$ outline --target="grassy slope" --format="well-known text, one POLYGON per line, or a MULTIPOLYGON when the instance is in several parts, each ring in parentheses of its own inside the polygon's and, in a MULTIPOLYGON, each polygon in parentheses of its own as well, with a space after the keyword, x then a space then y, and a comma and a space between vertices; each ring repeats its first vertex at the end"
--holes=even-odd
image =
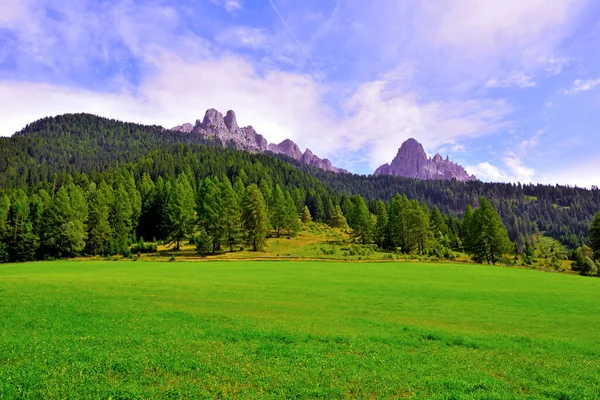
POLYGON ((0 266, 0 398, 179 398, 345 398, 536 398, 579 399, 600 397, 600 304, 598 300, 600 280, 526 270, 469 265, 420 264, 365 264, 309 262, 231 262, 195 263, 70 261, 0 266))

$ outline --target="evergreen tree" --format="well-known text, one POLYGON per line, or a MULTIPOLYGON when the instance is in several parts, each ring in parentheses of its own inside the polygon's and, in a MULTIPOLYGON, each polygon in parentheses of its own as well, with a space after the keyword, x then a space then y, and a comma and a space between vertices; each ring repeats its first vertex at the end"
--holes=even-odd
POLYGON ((415 251, 419 254, 424 254, 430 242, 430 239, 432 235, 430 228, 429 214, 426 204, 421 205, 417 200, 413 200, 402 210, 402 219, 405 225, 405 252, 411 252, 415 251))
POLYGON ((203 227, 202 229, 201 227, 199 235, 195 238, 196 248, 196 253, 200 254, 203 258, 207 255, 212 252, 213 247, 212 238, 203 227))
POLYGON ((356 238, 359 238, 363 245, 370 241, 373 231, 373 220, 366 202, 361 196, 357 196, 354 205, 354 209, 352 213, 351 223, 350 227, 353 229, 353 233, 356 238))
POLYGON ((5 243, 6 241, 6 236, 8 233, 8 218, 10 207, 10 198, 6 195, 0 195, 0 263, 9 262, 8 249, 5 243))
POLYGON ((87 206, 83 191, 72 183, 70 183, 61 187, 56 193, 51 204, 45 212, 42 219, 41 240, 41 250, 42 256, 63 257, 69 257, 77 255, 84 249, 87 235, 86 228, 87 210, 87 206))
POLYGON ((600 260, 600 212, 596 213, 591 226, 590 231, 589 240, 590 238, 590 246, 593 252, 593 256, 595 260, 600 260))
POLYGON ((112 235, 112 230, 110 224, 110 212, 114 195, 111 188, 102 180, 98 188, 93 182, 88 189, 88 203, 89 207, 88 226, 88 238, 86 247, 86 251, 93 255, 102 254, 107 254, 109 249, 109 242, 112 235))
POLYGON ((220 249, 222 239, 224 230, 224 224, 220 218, 222 214, 221 209, 221 198, 219 185, 211 179, 207 177, 201 183, 198 190, 197 216, 199 226, 207 231, 212 238, 213 242, 213 254, 217 253, 220 249))
POLYGON ((242 220, 246 236, 246 240, 247 244, 251 245, 254 251, 258 251, 263 249, 265 245, 268 228, 267 213, 265 201, 261 192, 255 184, 250 184, 247 189, 245 197, 242 206, 242 220))
POLYGON ((297 209, 296 205, 290 193, 286 191, 285 196, 285 226, 288 235, 295 234, 300 228, 300 226, 297 209))
POLYGON ((374 231, 375 239, 375 243, 381 248, 387 247, 388 229, 388 211, 384 203, 380 200, 378 200, 375 205, 376 213, 376 222, 374 231))
POLYGON ((303 209, 302 214, 302 218, 301 216, 302 223, 306 224, 310 224, 312 221, 312 217, 310 211, 306 205, 303 209))
POLYGON ((171 199, 169 205, 170 227, 171 225, 170 239, 176 243, 176 249, 179 250, 181 242, 189 237, 193 233, 195 224, 195 215, 194 211, 195 207, 194 192, 186 175, 182 173, 174 184, 171 199))
POLYGON ((119 183, 115 195, 115 200, 112 207, 111 224, 113 233, 112 244, 112 252, 119 253, 126 255, 129 254, 130 239, 132 228, 132 217, 133 213, 130 200, 129 195, 122 183, 119 183))
POLYGON ((406 224, 404 218, 405 214, 405 210, 408 206, 408 199, 404 196, 397 194, 390 202, 388 224, 388 235, 391 247, 394 249, 400 248, 402 251, 406 251, 406 224))
POLYGON ((444 236, 447 236, 449 232, 449 228, 443 215, 437 206, 434 206, 431 212, 430 222, 431 224, 431 229, 433 232, 435 239, 439 239, 444 236))
POLYGON ((333 228, 348 229, 349 227, 346 218, 345 218, 341 208, 339 205, 336 205, 333 210, 333 212, 331 218, 331 225, 333 228))
POLYGON ((497 212, 489 201, 484 196, 480 203, 480 207, 474 212, 473 216, 472 231, 470 232, 473 242, 472 253, 475 259, 480 262, 486 261, 490 264, 495 264, 502 254, 506 252, 510 243, 507 232, 497 212))
POLYGON ((8 219, 8 233, 5 237, 5 243, 7 248, 9 260, 18 262, 34 260, 36 251, 38 246, 38 238, 33 232, 33 227, 30 220, 30 213, 29 200, 27 195, 21 188, 14 191, 10 200, 10 207, 8 219))
POLYGON ((220 220, 223 221, 224 239, 229 247, 231 252, 233 252, 235 246, 240 243, 241 227, 241 212, 238 197, 229 180, 225 177, 220 189, 221 201, 221 215, 220 220))
POLYGON ((277 237, 280 237, 282 230, 289 226, 290 221, 288 215, 288 209, 287 209, 284 195, 279 185, 276 185, 274 190, 272 196, 270 211, 271 218, 270 219, 271 223, 271 227, 275 230, 277 237))

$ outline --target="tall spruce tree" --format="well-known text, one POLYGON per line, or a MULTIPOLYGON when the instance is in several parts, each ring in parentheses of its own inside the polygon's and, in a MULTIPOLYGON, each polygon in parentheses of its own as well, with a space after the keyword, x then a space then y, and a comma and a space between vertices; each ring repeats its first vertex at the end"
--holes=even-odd
POLYGON ((333 210, 330 223, 333 228, 348 229, 349 227, 346 219, 344 215, 340 206, 336 205, 333 210))
POLYGON ((189 238, 194 233, 195 219, 195 200, 194 192, 186 175, 182 173, 174 183, 171 197, 169 205, 169 215, 171 222, 170 240, 175 242, 178 251, 182 241, 189 238))
POLYGON ((17 189, 12 195, 10 202, 9 219, 8 217, 9 233, 4 237, 8 252, 9 260, 18 262, 25 261, 29 261, 35 259, 35 255, 38 245, 38 238, 33 231, 33 226, 30 220, 30 214, 29 199, 26 193, 21 189, 17 189))
POLYGON ((373 219, 366 202, 361 196, 357 196, 354 205, 354 209, 352 213, 351 224, 350 226, 353 230, 353 235, 361 241, 363 245, 368 243, 371 239, 373 232, 373 219))
POLYGON ((199 227, 205 229, 212 238, 213 248, 213 255, 220 250, 224 230, 223 221, 220 220, 222 214, 221 207, 220 183, 217 179, 215 184, 214 180, 207 177, 203 180, 198 189, 197 215, 199 227))
POLYGON ((484 197, 482 197, 479 208, 473 213, 473 221, 470 234, 472 237, 472 247, 471 251, 476 261, 481 262, 485 261, 489 264, 495 264, 502 255, 509 250, 510 242, 507 231, 493 205, 484 197))
POLYGON ((388 215, 388 211, 384 203, 380 200, 378 200, 375 205, 376 213, 376 222, 374 232, 375 239, 375 243, 381 248, 387 247, 388 239, 388 224, 389 220, 388 215))
POLYGON ((590 231, 590 246, 593 252, 593 255, 596 260, 600 260, 600 212, 596 213, 591 226, 590 231))
POLYGON ((264 250, 268 228, 268 220, 266 204, 261 192, 255 184, 250 184, 246 190, 246 194, 242 206, 242 220, 246 236, 246 243, 252 246, 254 251, 264 250))
POLYGON ((132 230, 132 219, 133 213, 130 200, 129 195, 122 183, 119 183, 115 192, 115 200, 112 207, 111 224, 113 232, 112 245, 112 252, 124 254, 129 254, 129 248, 132 230))
POLYGON ((272 193, 272 197, 270 209, 270 216, 271 226, 273 230, 275 230, 277 237, 281 237, 281 231, 286 228, 289 224, 289 220, 286 206, 285 197, 279 185, 277 184, 274 189, 272 193))
POLYGON ((110 225, 110 213, 114 196, 112 189, 102 180, 97 188, 93 182, 88 189, 88 205, 89 209, 88 222, 88 238, 86 248, 86 252, 93 255, 102 254, 107 254, 109 250, 109 242, 112 235, 112 229, 110 225))
POLYGON ((6 236, 8 233, 8 217, 10 209, 10 198, 6 195, 0 195, 0 263, 7 262, 9 261, 8 250, 6 243, 6 236))
POLYGON ((220 219, 222 221, 224 234, 224 240, 232 253, 235 247, 241 242, 241 211, 237 195, 228 178, 226 176, 221 184, 220 194, 221 198, 220 204, 222 205, 220 210, 221 214, 220 219))

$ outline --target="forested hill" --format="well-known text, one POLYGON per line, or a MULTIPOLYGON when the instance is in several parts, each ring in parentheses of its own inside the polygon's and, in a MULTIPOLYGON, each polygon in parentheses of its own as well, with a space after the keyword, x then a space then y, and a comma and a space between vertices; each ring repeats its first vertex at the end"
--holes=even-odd
POLYGON ((0 188, 32 187, 44 182, 63 180, 64 176, 84 173, 93 175, 138 160, 131 168, 154 172, 153 177, 193 169, 195 177, 254 175, 249 177, 248 182, 259 182, 261 174, 289 189, 297 189, 313 213, 319 214, 323 203, 327 207, 330 200, 343 202, 341 194, 352 195, 359 194, 368 199, 390 200, 397 192, 439 208, 442 212, 452 215, 460 215, 468 204, 477 206, 480 198, 485 195, 498 210, 509 232, 510 238, 520 244, 527 236, 540 231, 574 248, 586 240, 593 214, 600 209, 600 191, 562 186, 520 185, 497 183, 442 181, 425 181, 389 176, 365 176, 329 173, 306 166, 286 157, 276 157, 286 162, 264 155, 243 153, 220 148, 223 144, 217 139, 207 139, 202 136, 168 130, 161 127, 119 122, 86 114, 68 114, 35 122, 10 138, 0 138, 0 188))
POLYGON ((66 114, 61 116, 45 118, 30 124, 21 131, 9 138, 0 138, 0 188, 22 187, 35 185, 40 182, 53 180, 54 174, 67 173, 73 174, 80 173, 100 172, 109 168, 136 160, 150 151, 173 144, 195 144, 220 147, 222 142, 215 138, 208 140, 202 136, 172 131, 158 126, 148 126, 131 123, 125 123, 88 114, 66 114))

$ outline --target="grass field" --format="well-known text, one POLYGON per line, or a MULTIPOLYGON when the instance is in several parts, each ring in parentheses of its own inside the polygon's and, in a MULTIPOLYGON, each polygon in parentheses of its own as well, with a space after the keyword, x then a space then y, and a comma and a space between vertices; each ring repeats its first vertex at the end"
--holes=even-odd
POLYGON ((282 262, 206 262, 202 263, 59 261, 0 266, 0 398, 92 398, 96 399, 175 398, 227 399, 232 398, 376 398, 509 399, 517 398, 600 399, 600 279, 508 268, 458 264, 282 262))

